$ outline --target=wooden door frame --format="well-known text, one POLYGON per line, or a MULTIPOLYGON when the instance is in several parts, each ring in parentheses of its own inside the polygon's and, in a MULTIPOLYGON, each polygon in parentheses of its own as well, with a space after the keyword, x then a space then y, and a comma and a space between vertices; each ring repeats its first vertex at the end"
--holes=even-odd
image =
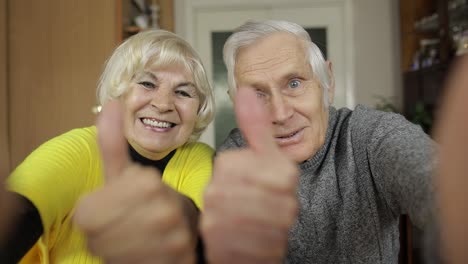
POLYGON ((7 39, 8 29, 8 5, 7 0, 0 0, 0 176, 7 176, 10 172, 10 155, 8 109, 8 76, 7 72, 8 64, 8 43, 7 39))
MULTIPOLYGON (((209 12, 241 10, 266 10, 278 8, 293 7, 327 7, 340 8, 343 12, 344 17, 342 26, 344 30, 342 38, 347 40, 346 44, 343 48, 343 61, 340 65, 342 69, 341 87, 343 88, 345 96, 345 107, 354 108, 356 102, 355 81, 354 41, 353 16, 353 12, 354 0, 291 0, 286 2, 283 0, 239 0, 235 1, 225 0, 199 0, 195 1, 189 0, 174 0, 175 22, 175 32, 179 35, 183 37, 197 49, 197 45, 199 36, 196 34, 197 14, 209 12)), ((214 129, 212 122, 203 135, 200 140, 214 147, 214 129)))

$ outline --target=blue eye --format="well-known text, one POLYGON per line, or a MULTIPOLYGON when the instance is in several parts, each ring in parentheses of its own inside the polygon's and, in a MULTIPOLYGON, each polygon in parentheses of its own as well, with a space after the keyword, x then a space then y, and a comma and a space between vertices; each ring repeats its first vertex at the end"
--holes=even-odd
POLYGON ((261 91, 263 90, 257 89, 255 90, 257 91, 255 91, 258 98, 265 98, 266 96, 265 92, 261 91))
POLYGON ((288 83, 288 87, 294 89, 300 86, 301 82, 299 80, 295 79, 293 80, 292 80, 288 83))
POLYGON ((152 89, 156 87, 155 86, 153 83, 145 81, 144 81, 137 83, 143 86, 148 89, 152 89))

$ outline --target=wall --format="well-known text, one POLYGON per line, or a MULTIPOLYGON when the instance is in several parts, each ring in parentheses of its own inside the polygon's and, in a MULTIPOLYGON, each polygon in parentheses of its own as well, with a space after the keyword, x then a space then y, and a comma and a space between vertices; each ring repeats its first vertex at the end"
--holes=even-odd
POLYGON ((401 85, 399 39, 399 14, 398 1, 392 0, 353 0, 355 44, 355 87, 356 103, 364 104, 370 106, 374 106, 378 100, 375 96, 383 96, 388 98, 395 97, 397 106, 401 108, 401 85))
MULTIPOLYGON (((399 2, 394 0, 346 0, 345 5, 349 5, 351 10, 350 19, 352 26, 351 32, 346 32, 345 37, 351 50, 351 56, 343 59, 352 62, 349 66, 355 72, 349 72, 350 79, 346 80, 348 87, 354 95, 353 104, 363 104, 373 107, 378 101, 377 96, 396 99, 396 105, 401 106, 401 76, 399 68, 400 59, 399 26, 399 2), (353 34, 351 37, 346 35, 348 33, 353 34)), ((194 41, 201 36, 194 36, 194 30, 187 30, 188 21, 194 20, 190 8, 183 9, 187 6, 207 6, 210 2, 215 7, 221 5, 220 2, 225 2, 226 10, 236 10, 228 7, 235 4, 226 0, 222 1, 206 0, 194 2, 187 0, 175 0, 176 19, 176 31, 188 39, 194 41)), ((253 9, 247 11, 243 10, 246 16, 250 13, 262 11, 268 12, 263 6, 271 1, 265 0, 238 0, 237 3, 249 2, 253 9)), ((334 0, 308 0, 319 4, 328 4, 334 0)), ((219 24, 219 20, 214 19, 210 23, 214 25, 219 24)), ((216 7, 212 12, 220 11, 216 7)), ((298 0, 292 2, 303 2, 298 0)))

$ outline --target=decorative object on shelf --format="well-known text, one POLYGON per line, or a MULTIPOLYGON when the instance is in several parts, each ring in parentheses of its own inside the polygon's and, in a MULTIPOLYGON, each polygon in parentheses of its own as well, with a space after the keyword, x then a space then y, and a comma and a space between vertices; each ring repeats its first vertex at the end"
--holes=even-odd
POLYGON ((158 29, 159 27, 160 29, 159 22, 159 12, 160 8, 156 1, 152 1, 152 4, 150 5, 151 15, 151 20, 152 28, 158 29))
POLYGON ((438 29, 439 25, 439 15, 436 13, 433 14, 428 16, 426 16, 424 17, 414 23, 414 27, 416 31, 422 32, 435 31, 438 29))
POLYGON ((422 68, 430 67, 435 64, 439 63, 439 47, 440 39, 420 39, 420 46, 419 50, 417 50, 413 56, 413 61, 411 66, 411 70, 418 70, 422 68))
POLYGON ((454 39, 457 47, 456 54, 458 56, 460 56, 464 54, 468 54, 468 29, 455 38, 454 39))
POLYGON ((123 23, 123 40, 143 30, 150 28, 159 29, 160 27, 159 21, 160 19, 161 7, 158 0, 123 0, 125 1, 123 14, 124 13, 127 19, 123 23))
POLYGON ((133 21, 138 28, 142 29, 147 29, 150 25, 150 20, 151 10, 150 10, 148 5, 145 0, 132 0, 132 5, 138 10, 138 14, 134 17, 133 21))
POLYGON ((450 29, 452 36, 453 43, 458 55, 460 48, 463 55, 463 49, 466 49, 468 47, 463 47, 463 43, 466 43, 466 37, 468 33, 468 0, 453 0, 449 2, 448 6, 450 18, 450 29))

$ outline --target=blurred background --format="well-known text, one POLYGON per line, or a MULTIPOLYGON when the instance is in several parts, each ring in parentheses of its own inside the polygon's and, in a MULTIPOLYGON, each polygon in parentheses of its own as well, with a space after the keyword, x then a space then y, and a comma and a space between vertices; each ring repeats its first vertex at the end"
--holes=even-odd
MULTIPOLYGON (((399 112, 431 134, 432 121, 437 109, 447 71, 455 58, 468 51, 468 0, 206 0, 0 0, 0 173, 7 174, 34 149, 48 139, 76 127, 88 126, 94 124, 96 101, 95 90, 104 62, 116 46, 129 36, 148 28, 162 28, 179 34, 190 42, 201 55, 215 88, 218 115, 201 140, 215 147, 221 143, 226 134, 235 124, 226 90, 226 74, 222 59, 222 45, 233 29, 248 19, 282 19, 292 21, 304 26, 327 58, 333 62, 336 80, 335 106, 354 108, 358 103, 386 111, 399 112)), ((401 263, 422 263, 420 233, 413 229, 408 219, 402 218, 401 263)))

